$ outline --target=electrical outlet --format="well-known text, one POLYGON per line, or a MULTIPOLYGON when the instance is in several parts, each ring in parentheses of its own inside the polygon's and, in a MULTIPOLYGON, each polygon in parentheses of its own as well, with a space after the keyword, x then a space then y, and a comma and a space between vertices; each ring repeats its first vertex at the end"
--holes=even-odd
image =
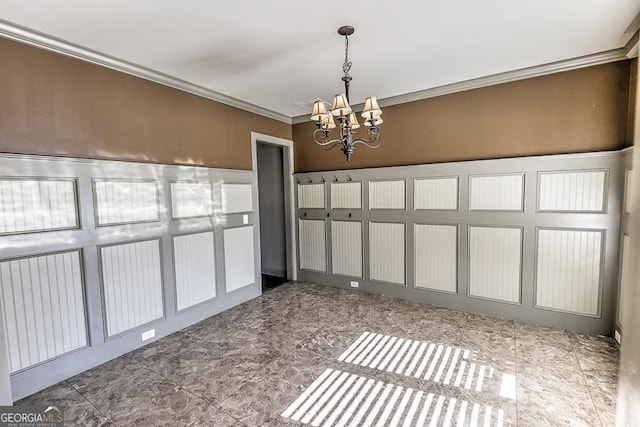
POLYGON ((614 337, 618 344, 619 346, 621 343, 621 336, 619 331, 617 330, 615 330, 614 333, 614 337))
POLYGON ((142 341, 145 341, 154 337, 155 335, 155 329, 152 329, 142 333, 142 341))
POLYGON ((351 281, 350 283, 351 287, 358 288, 359 286, 359 282, 355 281, 351 281))

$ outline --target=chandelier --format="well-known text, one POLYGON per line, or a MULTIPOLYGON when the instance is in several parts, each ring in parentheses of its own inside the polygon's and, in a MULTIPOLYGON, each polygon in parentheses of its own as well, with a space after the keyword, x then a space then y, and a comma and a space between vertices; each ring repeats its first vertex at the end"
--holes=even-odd
POLYGON ((355 114, 349 104, 349 86, 352 79, 349 73, 352 64, 348 58, 348 37, 354 33, 354 28, 350 26, 341 26, 337 32, 345 38, 345 60, 342 67, 344 74, 343 79, 345 89, 344 93, 335 95, 331 109, 327 111, 325 102, 321 100, 315 101, 310 119, 316 122, 317 129, 313 133, 313 140, 324 149, 329 150, 339 145, 349 162, 357 144, 360 143, 370 148, 377 148, 381 145, 379 125, 384 122, 381 118, 382 112, 378 105, 376 98, 372 96, 366 98, 361 116, 367 129, 368 138, 354 138, 355 131, 360 127, 355 114), (330 131, 338 126, 339 138, 333 139, 330 131))

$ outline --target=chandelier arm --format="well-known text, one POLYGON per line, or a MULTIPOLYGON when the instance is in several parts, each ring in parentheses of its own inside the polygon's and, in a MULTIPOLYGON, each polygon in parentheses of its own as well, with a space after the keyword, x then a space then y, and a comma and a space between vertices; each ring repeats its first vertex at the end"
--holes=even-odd
POLYGON ((314 142, 320 146, 327 151, 333 148, 338 145, 345 145, 341 139, 330 139, 329 134, 325 130, 321 129, 315 129, 313 136, 314 142), (318 135, 322 135, 320 139, 318 139, 318 135))
POLYGON ((344 146, 343 142, 339 140, 335 139, 337 140, 326 141, 328 142, 320 143, 316 142, 323 150, 328 151, 329 151, 338 146, 344 146))
POLYGON ((358 139, 353 139, 353 143, 354 147, 357 143, 365 145, 369 148, 376 148, 380 147, 381 143, 382 142, 380 138, 375 138, 372 140, 370 139, 368 140, 360 138, 356 138, 358 139))

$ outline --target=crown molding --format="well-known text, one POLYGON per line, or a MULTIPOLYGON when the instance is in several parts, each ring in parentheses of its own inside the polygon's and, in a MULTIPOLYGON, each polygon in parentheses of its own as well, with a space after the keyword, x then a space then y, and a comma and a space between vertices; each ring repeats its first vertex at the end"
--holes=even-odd
POLYGON ((49 35, 0 19, 0 36, 26 44, 105 67, 167 86, 240 109, 289 124, 292 124, 291 117, 232 97, 157 71, 89 49, 49 35))
MULTIPOLYGON (((625 47, 594 54, 556 62, 529 67, 450 84, 377 100, 381 107, 396 105, 460 92, 547 75, 581 68, 624 60, 630 58, 629 53, 634 47, 632 43, 628 43, 625 47)), ((308 114, 292 117, 292 123, 297 124, 310 121, 308 114)), ((358 111, 362 108, 363 104, 352 105, 354 110, 358 111)), ((635 42, 636 52, 639 44, 635 42)))
POLYGON ((639 57, 640 43, 640 30, 633 35, 625 46, 626 51, 627 49, 626 57, 630 59, 639 57))
MULTIPOLYGON (((212 100, 240 109, 289 124, 297 124, 309 121, 308 115, 301 115, 292 117, 212 90, 154 70, 86 48, 52 36, 0 19, 0 36, 16 41, 115 70, 212 100)), ((506 72, 441 86, 377 100, 382 107, 406 103, 455 93, 510 82, 566 71, 638 57, 639 44, 637 31, 624 47, 581 57, 506 72)), ((363 109, 363 103, 351 106, 356 110, 363 109)))

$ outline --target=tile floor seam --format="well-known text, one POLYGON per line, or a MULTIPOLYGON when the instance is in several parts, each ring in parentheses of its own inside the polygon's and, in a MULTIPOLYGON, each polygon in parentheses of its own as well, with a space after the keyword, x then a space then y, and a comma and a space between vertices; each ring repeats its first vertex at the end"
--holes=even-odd
POLYGON ((74 386, 68 381, 66 380, 62 382, 64 383, 74 390, 74 392, 78 393, 82 399, 87 402, 90 406, 96 410, 96 412, 102 416, 110 422, 116 427, 118 427, 118 426, 109 416, 104 413, 91 401, 74 386))
POLYGON ((598 417, 598 421, 600 422, 600 427, 604 426, 601 416, 592 394, 591 389, 587 381, 586 376, 579 361, 575 348, 574 341, 569 334, 569 340, 572 352, 576 361, 579 371, 592 403, 594 410, 598 417))

